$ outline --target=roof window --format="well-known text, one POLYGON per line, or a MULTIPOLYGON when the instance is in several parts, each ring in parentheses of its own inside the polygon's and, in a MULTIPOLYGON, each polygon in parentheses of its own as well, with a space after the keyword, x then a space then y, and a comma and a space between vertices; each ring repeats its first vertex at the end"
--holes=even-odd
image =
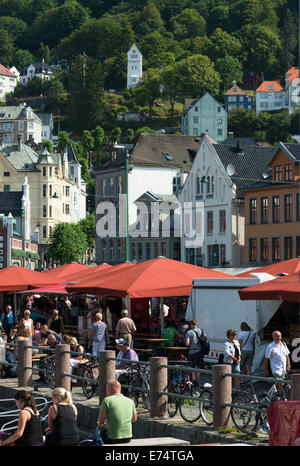
POLYGON ((163 153, 163 154, 166 159, 166 160, 171 161, 175 159, 171 156, 171 155, 167 153, 163 153))

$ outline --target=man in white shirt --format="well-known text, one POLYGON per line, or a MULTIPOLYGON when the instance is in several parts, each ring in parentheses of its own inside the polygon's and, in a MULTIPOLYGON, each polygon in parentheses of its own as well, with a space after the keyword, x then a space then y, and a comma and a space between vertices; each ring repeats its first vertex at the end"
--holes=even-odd
MULTIPOLYGON (((273 342, 267 346, 264 363, 264 374, 266 377, 271 376, 275 378, 285 378, 286 374, 290 372, 290 360, 289 355, 290 353, 286 345, 282 340, 282 334, 278 331, 274 331, 272 335, 273 342), (268 369, 270 364, 270 370, 268 369), (269 373, 271 369, 271 374, 269 373)), ((278 384, 277 388, 280 389, 284 388, 282 384, 278 384)))

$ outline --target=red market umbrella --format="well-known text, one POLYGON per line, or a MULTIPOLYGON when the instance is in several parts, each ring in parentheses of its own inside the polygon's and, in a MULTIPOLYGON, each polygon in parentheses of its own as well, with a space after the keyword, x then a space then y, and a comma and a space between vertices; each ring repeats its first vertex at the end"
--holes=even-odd
POLYGON ((279 277, 272 280, 239 290, 238 292, 241 300, 280 300, 294 302, 300 302, 300 277, 298 273, 297 273, 286 276, 279 277))
POLYGON ((251 273, 267 273, 274 276, 278 274, 287 274, 289 275, 300 271, 300 258, 294 258, 285 261, 275 262, 277 263, 266 265, 268 266, 261 267, 236 275, 237 278, 251 277, 251 273))
POLYGON ((68 293, 65 287, 65 284, 57 284, 53 285, 50 285, 45 287, 33 289, 26 291, 18 292, 21 294, 29 294, 27 293, 34 294, 68 294, 68 293))
POLYGON ((65 275, 65 283, 76 283, 94 276, 96 274, 106 272, 112 270, 114 267, 108 264, 102 264, 98 266, 89 267, 76 273, 65 275))
POLYGON ((41 272, 43 276, 47 277, 63 279, 68 276, 72 274, 75 274, 83 271, 89 269, 89 266, 87 265, 76 263, 70 263, 72 264, 67 264, 41 272))
POLYGON ((166 258, 158 258, 139 263, 129 268, 113 272, 96 280, 91 279, 85 282, 81 282, 76 286, 66 286, 67 290, 71 291, 75 289, 79 292, 120 297, 128 296, 132 298, 164 297, 177 296, 187 296, 191 293, 193 278, 228 278, 230 275, 209 269, 166 258))
POLYGON ((18 266, 11 266, 0 270, 0 291, 20 291, 55 283, 52 278, 44 276, 43 273, 35 271, 18 266))
POLYGON ((67 290, 70 292, 74 292, 81 293, 79 292, 88 293, 84 288, 86 286, 90 287, 90 284, 99 283, 106 278, 113 276, 119 270, 134 266, 135 265, 129 262, 125 262, 114 266, 109 266, 104 269, 100 269, 101 266, 95 267, 90 271, 75 277, 77 278, 73 281, 77 283, 66 285, 67 290))

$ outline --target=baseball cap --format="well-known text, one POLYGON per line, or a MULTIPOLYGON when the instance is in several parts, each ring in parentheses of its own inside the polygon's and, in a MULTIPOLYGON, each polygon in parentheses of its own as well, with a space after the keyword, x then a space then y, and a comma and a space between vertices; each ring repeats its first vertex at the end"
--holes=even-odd
POLYGON ((115 342, 117 345, 122 346, 128 346, 128 341, 124 339, 120 338, 122 339, 116 339, 115 342))

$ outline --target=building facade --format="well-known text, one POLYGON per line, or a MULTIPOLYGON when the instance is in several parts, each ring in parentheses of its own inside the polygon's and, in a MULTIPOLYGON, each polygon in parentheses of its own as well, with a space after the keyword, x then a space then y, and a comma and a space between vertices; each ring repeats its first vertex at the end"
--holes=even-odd
POLYGON ((53 130, 54 126, 53 119, 53 114, 51 113, 37 113, 36 116, 40 119, 42 123, 41 134, 41 140, 43 141, 48 140, 52 142, 53 138, 53 130))
POLYGON ((21 71, 19 78, 20 83, 25 86, 28 82, 32 80, 33 76, 39 78, 43 80, 48 80, 52 78, 53 76, 53 71, 51 66, 46 63, 45 62, 43 58, 42 61, 31 64, 26 68, 21 71))
POLYGON ((141 79, 143 74, 142 63, 143 56, 135 44, 133 44, 127 54, 128 59, 127 64, 127 89, 137 85, 141 79))
POLYGON ((252 266, 261 265, 292 258, 300 255, 300 202, 299 177, 300 144, 279 143, 270 162, 265 180, 261 183, 257 183, 245 191, 245 248, 244 263, 252 266))
POLYGON ((182 135, 199 136, 206 132, 217 142, 221 142, 227 138, 227 110, 219 103, 207 92, 199 99, 186 99, 184 105, 184 110, 182 116, 182 135))
POLYGON ((245 243, 244 232, 245 215, 244 210, 244 197, 241 188, 250 184, 258 177, 262 178, 262 173, 273 155, 273 149, 256 146, 243 146, 238 143, 233 145, 227 144, 213 144, 206 134, 198 151, 188 176, 178 196, 182 206, 186 203, 191 203, 192 209, 192 225, 197 228, 197 219, 201 218, 202 222, 198 225, 200 241, 194 242, 186 235, 182 237, 181 246, 181 260, 190 263, 207 267, 240 267, 243 263, 243 252, 245 243))
MULTIPOLYGON (((137 219, 143 214, 148 218, 147 208, 155 202, 159 207, 163 202, 167 203, 168 196, 176 195, 183 183, 191 166, 194 157, 202 139, 189 136, 171 135, 155 133, 141 134, 135 144, 131 146, 122 146, 114 145, 111 149, 111 156, 109 161, 100 169, 96 173, 96 222, 98 223, 101 218, 102 207, 106 201, 115 205, 116 229, 116 235, 100 237, 98 229, 96 233, 96 263, 108 262, 114 264, 126 260, 126 192, 128 192, 128 211, 129 253, 127 258, 134 261, 138 261, 163 255, 174 258, 179 257, 178 250, 178 242, 166 240, 166 236, 159 232, 153 236, 147 231, 137 229, 137 219), (126 174, 126 155, 128 149, 128 169, 126 174), (142 211, 142 206, 137 203, 144 199, 143 205, 146 210, 142 211), (126 178, 128 178, 128 189, 127 187, 126 178), (173 251, 170 245, 174 245, 173 251)), ((163 215, 159 220, 164 220, 163 215)))
POLYGON ((278 81, 264 81, 256 90, 256 114, 260 113, 262 111, 267 111, 287 109, 287 97, 285 89, 282 87, 278 81))
POLYGON ((251 112, 254 110, 254 101, 253 96, 248 95, 245 91, 235 84, 224 94, 225 100, 225 108, 227 112, 228 112, 235 108, 242 108, 246 109, 251 112))
POLYGON ((17 84, 18 77, 12 71, 1 64, 0 65, 0 100, 3 102, 7 101, 6 100, 6 94, 13 92, 17 84))
POLYGON ((4 106, 0 108, 0 137, 4 144, 16 144, 20 141, 25 142, 33 139, 36 144, 42 142, 42 121, 33 111, 30 106, 26 106, 25 102, 17 106, 4 106))
POLYGON ((39 235, 39 253, 43 263, 48 260, 46 251, 49 238, 56 223, 63 222, 77 222, 86 216, 86 186, 81 177, 81 169, 70 144, 65 154, 51 154, 43 148, 35 148, 21 142, 17 145, 1 144, 0 149, 0 191, 6 192, 19 191, 22 187, 24 176, 26 174, 31 191, 31 222, 30 229, 33 233, 38 227, 39 235))

